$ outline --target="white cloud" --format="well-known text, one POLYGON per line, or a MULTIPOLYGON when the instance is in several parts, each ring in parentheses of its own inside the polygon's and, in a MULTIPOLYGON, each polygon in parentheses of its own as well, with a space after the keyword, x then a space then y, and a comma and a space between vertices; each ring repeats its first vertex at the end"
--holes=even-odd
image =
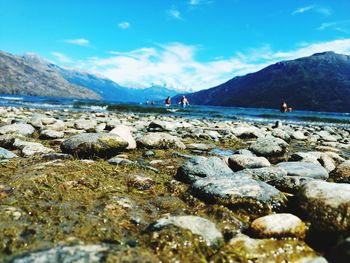
POLYGON ((293 15, 300 14, 304 13, 313 9, 314 9, 314 6, 304 6, 306 7, 302 7, 297 9, 292 12, 293 15))
POLYGON ((169 16, 170 17, 174 19, 181 20, 182 20, 182 17, 180 12, 177 8, 173 7, 171 9, 167 11, 167 13, 169 16))
POLYGON ((64 40, 64 42, 75 45, 84 46, 89 46, 90 44, 89 40, 82 38, 78 38, 80 39, 74 39, 64 40))
POLYGON ((131 27, 129 26, 131 26, 129 22, 123 21, 125 22, 120 22, 118 25, 118 27, 122 29, 127 29, 131 27))
POLYGON ((306 12, 312 11, 316 12, 325 16, 330 16, 332 13, 330 9, 323 7, 311 5, 309 6, 302 7, 297 9, 292 12, 292 15, 302 14, 306 12))
POLYGON ((316 43, 305 43, 301 46, 297 45, 295 50, 283 51, 273 50, 269 45, 265 45, 259 48, 253 49, 243 52, 239 52, 229 57, 216 57, 210 60, 204 61, 200 61, 196 58, 196 54, 202 49, 198 46, 179 43, 171 43, 136 49, 126 52, 110 51, 108 58, 93 57, 77 63, 83 69, 98 73, 107 77, 122 85, 132 87, 148 87, 152 83, 160 85, 164 85, 184 91, 190 91, 213 87, 222 83, 238 75, 242 75, 259 70, 273 63, 283 60, 288 60, 311 55, 315 53, 327 51, 334 51, 338 53, 350 54, 350 38, 316 43))
POLYGON ((58 52, 51 52, 51 55, 55 57, 56 60, 57 58, 58 62, 63 63, 72 63, 73 61, 73 60, 69 58, 69 57, 62 53, 58 52))
POLYGON ((209 4, 214 2, 210 0, 190 0, 188 4, 192 6, 196 6, 204 4, 209 4))
POLYGON ((322 23, 318 28, 318 30, 322 30, 331 29, 341 32, 345 33, 349 33, 349 30, 350 20, 341 20, 343 21, 328 22, 322 23))

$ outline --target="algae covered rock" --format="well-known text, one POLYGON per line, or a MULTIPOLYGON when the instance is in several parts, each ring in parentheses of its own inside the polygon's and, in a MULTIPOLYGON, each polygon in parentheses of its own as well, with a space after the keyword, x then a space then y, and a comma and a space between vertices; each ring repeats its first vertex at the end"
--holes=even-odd
POLYGON ((176 179, 189 183, 195 182, 198 178, 213 177, 225 177, 234 175, 233 171, 229 168, 223 160, 217 157, 208 157, 210 158, 202 157, 193 157, 185 162, 182 166, 180 166, 177 172, 176 179))
POLYGON ((126 141, 127 141, 129 145, 128 145, 127 149, 136 149, 136 142, 132 135, 131 130, 131 128, 125 125, 116 125, 110 132, 110 134, 115 134, 119 136, 126 141))
POLYGON ((212 258, 211 257, 212 262, 254 262, 261 263, 290 262, 309 263, 313 262, 324 263, 328 263, 325 259, 318 256, 317 253, 302 241, 296 240, 285 240, 263 239, 254 239, 242 234, 238 234, 230 240, 228 244, 218 253, 212 258))
POLYGON ((138 146, 142 148, 152 148, 165 149, 174 148, 185 149, 186 147, 184 143, 177 137, 169 134, 168 133, 156 132, 152 132, 154 133, 149 133, 138 139, 137 142, 138 146))
POLYGON ((298 207, 303 211, 312 224, 315 229, 327 232, 330 231, 348 233, 350 232, 350 184, 333 183, 315 180, 314 180, 304 185, 297 194, 298 207))
POLYGON ((111 157, 115 155, 121 151, 126 149, 129 143, 123 139, 119 136, 114 134, 92 133, 84 133, 82 134, 75 135, 70 138, 66 140, 61 144, 61 148, 62 152, 78 156, 79 157, 92 157, 96 156, 101 157, 111 157))
POLYGON ((347 160, 336 167, 336 169, 332 171, 330 175, 331 179, 335 182, 342 183, 350 183, 350 160, 347 160))
POLYGON ((257 168, 251 169, 244 169, 243 171, 249 174, 251 174, 252 178, 258 180, 269 183, 274 180, 282 178, 286 176, 287 176, 287 172, 283 169, 275 166, 270 166, 268 167, 257 168))
POLYGON ((56 247, 46 250, 35 252, 30 253, 22 257, 15 258, 10 262, 17 263, 24 263, 35 262, 41 263, 64 262, 100 262, 104 258, 106 253, 109 248, 105 245, 77 245, 75 246, 60 246, 56 247))
POLYGON ((219 246, 223 241, 223 236, 217 228, 214 223, 204 218, 197 216, 193 216, 187 215, 189 216, 172 216, 159 219, 148 228, 151 231, 156 231, 168 226, 173 225, 177 227, 186 229, 190 230, 194 234, 199 235, 206 241, 209 246, 219 246))
POLYGON ((269 215, 255 219, 251 225, 251 229, 258 237, 263 238, 270 238, 289 237, 293 237, 301 239, 305 238, 305 232, 306 228, 304 223, 295 215, 284 213, 280 213, 282 214, 277 214, 269 215))
POLYGON ((267 167, 271 165, 269 161, 266 158, 262 157, 257 157, 244 155, 236 154, 237 155, 232 155, 228 160, 229 167, 234 171, 238 171, 247 168, 258 168, 267 167))
POLYGON ((272 213, 274 211, 278 211, 285 207, 286 203, 286 198, 283 193, 272 186, 260 181, 252 179, 243 175, 244 176, 224 177, 210 177, 198 179, 191 185, 191 190, 194 195, 210 203, 215 203, 224 205, 233 210, 238 209, 244 209, 244 211, 249 212, 252 216, 257 215, 264 215, 272 213))
POLYGON ((42 130, 40 134, 40 138, 45 139, 57 139, 62 138, 64 137, 64 133, 63 131, 59 131, 47 129, 48 130, 42 130))
POLYGON ((282 162, 278 164, 278 168, 279 167, 287 171, 287 175, 290 176, 295 176, 308 177, 314 179, 318 179, 325 180, 329 177, 327 170, 319 164, 310 163, 306 162, 282 162))

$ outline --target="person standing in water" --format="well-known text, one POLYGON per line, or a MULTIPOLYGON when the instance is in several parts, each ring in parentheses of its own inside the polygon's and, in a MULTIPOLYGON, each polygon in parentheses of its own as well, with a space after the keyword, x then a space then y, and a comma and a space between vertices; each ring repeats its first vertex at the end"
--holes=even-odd
POLYGON ((170 107, 171 103, 171 100, 169 95, 165 101, 165 105, 166 107, 170 107))
POLYGON ((181 103, 182 108, 185 108, 188 104, 189 106, 189 103, 186 97, 184 96, 183 95, 179 103, 180 105, 181 103))

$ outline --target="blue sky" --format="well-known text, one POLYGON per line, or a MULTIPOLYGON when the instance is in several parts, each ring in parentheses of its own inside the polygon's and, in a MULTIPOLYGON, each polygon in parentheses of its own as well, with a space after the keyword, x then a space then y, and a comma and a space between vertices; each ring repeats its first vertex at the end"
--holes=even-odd
POLYGON ((316 52, 331 50, 341 53, 350 54, 350 0, 324 1, 280 0, 157 0, 0 0, 0 50, 16 54, 35 53, 62 66, 82 69, 103 75, 122 85, 136 87, 145 87, 155 84, 164 85, 182 90, 197 90, 214 86, 226 81, 234 76, 256 71, 274 62, 310 55, 316 52))

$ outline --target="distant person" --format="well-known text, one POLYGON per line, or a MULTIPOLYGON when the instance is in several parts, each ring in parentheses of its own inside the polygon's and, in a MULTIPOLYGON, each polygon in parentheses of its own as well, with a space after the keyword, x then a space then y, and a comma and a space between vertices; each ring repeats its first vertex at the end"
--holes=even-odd
POLYGON ((155 105, 155 101, 153 99, 151 103, 153 105, 155 105))
POLYGON ((281 106, 280 109, 280 111, 284 113, 287 112, 288 108, 287 103, 284 101, 281 106))
POLYGON ((149 104, 149 100, 147 99, 145 104, 148 105, 149 104))
POLYGON ((185 108, 188 104, 189 106, 189 103, 186 97, 184 96, 183 95, 179 103, 180 105, 181 103, 182 108, 185 108))
POLYGON ((166 107, 170 107, 171 103, 171 100, 169 95, 165 101, 165 105, 166 107))
POLYGON ((293 108, 292 110, 292 107, 288 107, 287 103, 284 101, 281 106, 280 111, 284 113, 287 112, 292 112, 293 108))

